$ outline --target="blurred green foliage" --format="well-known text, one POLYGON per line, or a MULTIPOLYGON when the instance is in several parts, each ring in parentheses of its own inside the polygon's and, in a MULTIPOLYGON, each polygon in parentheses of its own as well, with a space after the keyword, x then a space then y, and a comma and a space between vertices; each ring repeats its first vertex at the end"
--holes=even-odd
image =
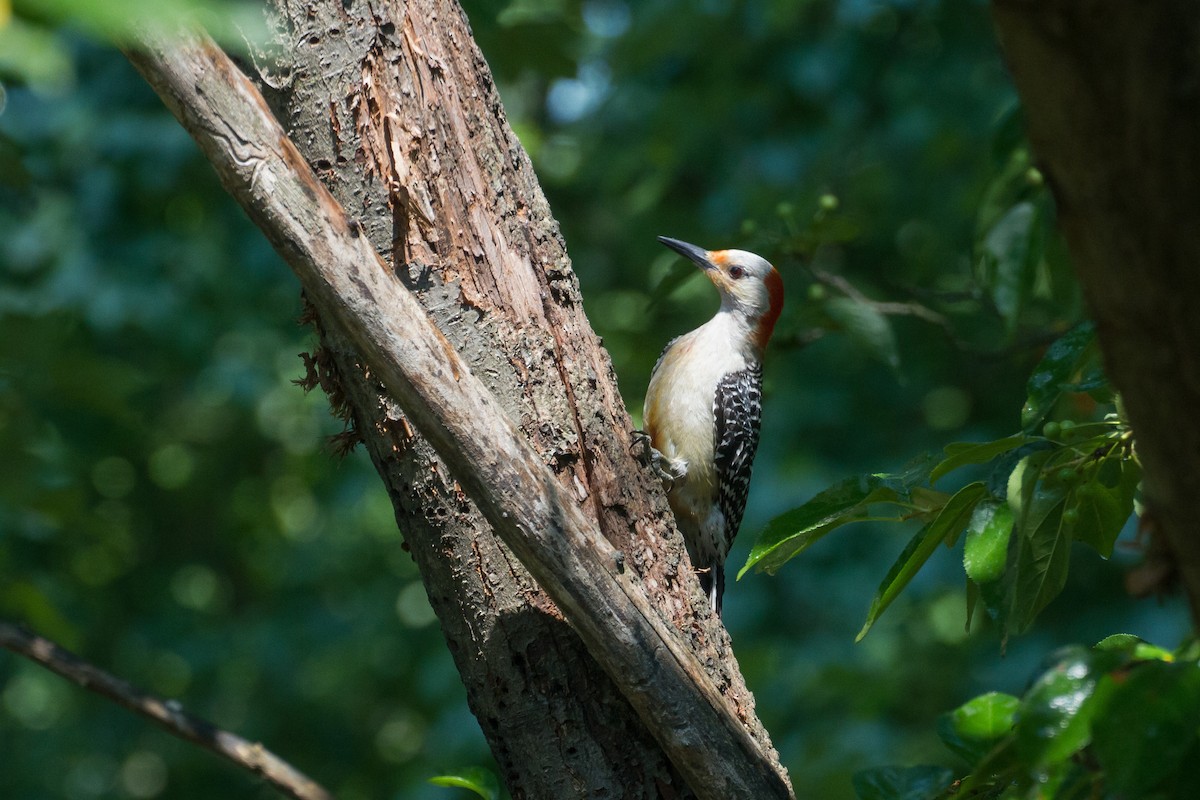
POLYGON ((938 732, 945 746, 970 768, 956 778, 955 771, 945 767, 874 768, 855 775, 855 786, 861 800, 949 800, 953 798, 994 798, 998 800, 1082 800, 1099 797, 1141 798, 1167 800, 1196 797, 1200 787, 1193 764, 1200 751, 1200 732, 1195 722, 1200 710, 1200 655, 1194 641, 1173 652, 1148 644, 1134 636, 1122 634, 1107 637, 1091 649, 1073 645, 1054 653, 1020 698, 996 691, 975 697, 939 719, 938 732))
POLYGON ((989 442, 963 442, 946 445, 944 459, 916 458, 900 475, 874 474, 843 480, 766 524, 738 577, 752 568, 774 572, 837 528, 867 520, 896 522, 925 521, 884 578, 857 638, 861 639, 942 544, 952 548, 965 532, 963 562, 968 582, 966 616, 969 629, 975 603, 981 598, 1004 643, 1011 633, 1021 633, 1065 587, 1072 542, 1087 544, 1103 558, 1111 557, 1117 539, 1133 514, 1142 472, 1130 428, 1100 366, 1093 324, 1085 321, 1051 345, 1027 383, 1028 396, 1020 415, 1026 431, 989 442), (990 464, 988 478, 965 484, 952 495, 933 489, 938 480, 962 467, 990 464), (1068 395, 1085 397, 1092 420, 1046 420, 1068 395), (890 513, 879 517, 879 506, 888 507, 890 513), (1109 402, 1114 411, 1099 415, 1109 402))
MULTIPOLYGON (((50 11, 69 6, 21 1, 0 22, 0 552, 0 615, 21 620, 105 667, 272 748, 344 797, 463 798, 427 779, 481 774, 463 769, 489 760, 379 483, 362 454, 334 460, 324 439, 338 430, 321 399, 293 387, 310 336, 292 322, 300 311, 295 281, 223 193, 191 143, 116 51, 80 38, 97 27, 50 11)), ((790 295, 768 359, 764 436, 737 558, 745 558, 760 528, 851 474, 903 473, 912 456, 957 442, 1002 442, 1017 429, 1047 440, 1046 460, 1108 429, 1062 436, 1061 420, 1104 423, 1088 390, 1040 394, 1022 419, 1028 383, 1049 344, 1081 322, 1081 304, 1053 226, 1053 208, 1021 134, 1021 119, 980 0, 585 0, 467 1, 471 22, 565 234, 594 327, 605 337, 634 417, 660 347, 713 313, 715 293, 654 241, 662 233, 712 248, 741 246, 767 256, 781 269, 790 295)), ((766 725, 804 794, 833 800, 938 790, 964 770, 946 759, 944 712, 971 719, 954 736, 992 742, 1047 651, 1125 631, 1155 642, 1177 642, 1188 626, 1179 602, 1140 606, 1122 595, 1122 567, 1136 555, 1104 526, 1104 560, 1064 547, 1063 592, 1001 656, 996 622, 985 616, 967 633, 961 561, 981 587, 994 579, 1002 524, 974 516, 987 498, 980 495, 953 552, 927 547, 918 522, 859 525, 820 539, 772 576, 752 575, 729 587, 725 617, 766 725), (854 634, 885 592, 888 609, 858 646, 854 634), (891 572, 909 541, 927 560, 921 569, 891 572)), ((0 797, 207 797, 222 792, 269 796, 246 776, 13 656, 0 655, 0 797)), ((980 481, 995 496, 981 452, 960 448, 937 490, 951 497, 980 481)), ((1102 744, 1128 717, 1093 727, 1095 754, 1123 787, 1146 777, 1102 744)), ((899 486, 929 508, 920 479, 899 486)))

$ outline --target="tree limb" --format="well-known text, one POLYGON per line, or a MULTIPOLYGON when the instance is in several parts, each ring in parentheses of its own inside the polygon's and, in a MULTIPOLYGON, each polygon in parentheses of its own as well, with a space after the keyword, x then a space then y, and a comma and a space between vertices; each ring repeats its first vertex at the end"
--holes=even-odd
POLYGON ((357 346, 371 370, 448 464, 494 528, 551 597, 699 797, 781 798, 793 796, 787 778, 764 747, 754 740, 676 631, 651 607, 641 583, 624 566, 624 558, 559 487, 558 482, 420 307, 313 173, 273 117, 255 87, 209 39, 192 37, 173 41, 150 41, 127 55, 205 152, 223 183, 298 276, 309 298, 322 310, 322 323, 336 328, 357 346))
POLYGON ((1194 624, 1200 623, 1200 538, 1196 529, 1195 498, 1200 495, 1200 429, 1195 412, 1200 406, 1200 255, 1200 117, 1200 18, 1189 0, 1130 3, 1123 0, 993 0, 992 9, 998 36, 1026 111, 1031 144, 1056 201, 1057 215, 1096 328, 1109 376, 1124 398, 1143 465, 1146 508, 1142 527, 1161 538, 1188 595, 1194 624))
POLYGON ((183 710, 176 701, 162 699, 139 689, 125 681, 87 662, 51 641, 10 622, 0 621, 0 646, 26 658, 91 691, 108 698, 135 713, 150 719, 175 736, 212 751, 242 768, 262 777, 282 792, 298 800, 333 800, 331 793, 258 743, 253 743, 183 710))

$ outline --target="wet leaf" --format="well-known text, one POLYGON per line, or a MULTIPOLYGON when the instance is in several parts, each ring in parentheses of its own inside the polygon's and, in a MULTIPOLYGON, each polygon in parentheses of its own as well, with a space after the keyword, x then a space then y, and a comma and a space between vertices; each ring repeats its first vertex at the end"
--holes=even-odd
POLYGON ((949 749, 970 762, 978 761, 1001 739, 1012 731, 1015 715, 1021 700, 1011 695, 995 691, 976 697, 939 719, 937 730, 939 736, 949 749))
POLYGON ((1014 522, 1011 507, 1004 501, 984 500, 977 505, 968 524, 964 550, 964 566, 967 576, 976 583, 988 583, 1002 576, 1007 559, 1007 553, 1014 522))

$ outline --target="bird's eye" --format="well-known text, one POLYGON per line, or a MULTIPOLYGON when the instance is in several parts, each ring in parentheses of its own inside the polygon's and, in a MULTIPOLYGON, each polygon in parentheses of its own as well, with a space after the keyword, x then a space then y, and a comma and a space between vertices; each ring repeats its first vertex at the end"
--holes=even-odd
POLYGON ((743 277, 747 273, 743 267, 734 265, 729 270, 729 274, 731 278, 735 279, 739 279, 743 277))

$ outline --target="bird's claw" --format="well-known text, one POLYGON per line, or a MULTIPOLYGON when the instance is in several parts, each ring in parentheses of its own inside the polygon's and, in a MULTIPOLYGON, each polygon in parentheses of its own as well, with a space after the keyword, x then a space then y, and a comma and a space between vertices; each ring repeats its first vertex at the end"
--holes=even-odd
POLYGON ((681 475, 672 469, 663 454, 652 445, 650 436, 645 431, 635 430, 632 435, 633 441, 629 450, 640 447, 640 452, 635 455, 641 463, 649 468, 662 483, 668 492, 681 475))

